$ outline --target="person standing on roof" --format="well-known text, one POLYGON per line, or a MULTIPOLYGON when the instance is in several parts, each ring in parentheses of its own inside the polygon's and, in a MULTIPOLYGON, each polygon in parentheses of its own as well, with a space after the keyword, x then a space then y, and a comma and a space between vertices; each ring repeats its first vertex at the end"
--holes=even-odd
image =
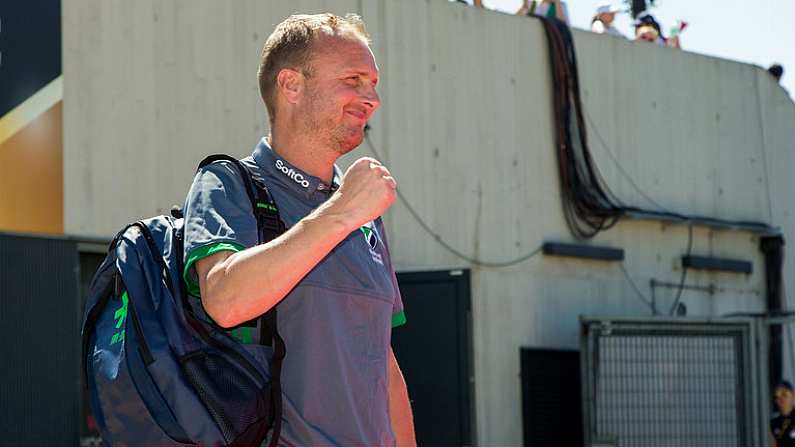
POLYGON ((637 16, 634 23, 636 38, 639 41, 644 41, 657 44, 657 45, 680 49, 681 48, 680 39, 681 32, 688 26, 687 22, 680 21, 673 27, 671 36, 667 38, 663 35, 661 26, 657 20, 648 12, 643 12, 637 16))
POLYGON ((565 2, 561 0, 524 0, 516 15, 527 16, 538 16, 550 18, 556 18, 568 24, 569 22, 569 15, 567 6, 565 2))
POLYGON ((770 66, 767 71, 771 74, 777 82, 780 82, 784 72, 784 69, 782 65, 775 63, 770 66))
POLYGON ((601 34, 607 34, 620 37, 625 37, 613 25, 616 15, 622 11, 621 8, 609 1, 602 1, 597 7, 595 15, 592 19, 591 30, 596 33, 601 34))
POLYGON ((662 33, 661 27, 659 23, 649 12, 643 12, 637 16, 634 23, 636 37, 636 40, 654 43, 660 46, 666 46, 666 41, 662 33))
MULTIPOLYGON (((339 447, 343 446, 414 447, 416 443, 406 385, 390 345, 392 328, 406 321, 381 217, 396 198, 396 183, 389 170, 375 158, 359 158, 343 173, 335 166, 336 159, 361 145, 365 126, 382 101, 376 90, 379 74, 363 21, 356 15, 292 15, 277 26, 264 44, 258 74, 260 92, 270 118, 270 131, 242 161, 265 182, 288 231, 270 242, 258 246, 257 224, 242 180, 228 162, 213 163, 197 173, 185 203, 185 280, 192 295, 198 296, 209 317, 224 328, 253 329, 249 323, 277 305, 277 325, 287 350, 282 366, 283 420, 278 446, 339 447)), ((261 361, 268 364, 269 351, 263 346, 261 361)), ((244 343, 258 339, 249 335, 240 339, 244 343)))

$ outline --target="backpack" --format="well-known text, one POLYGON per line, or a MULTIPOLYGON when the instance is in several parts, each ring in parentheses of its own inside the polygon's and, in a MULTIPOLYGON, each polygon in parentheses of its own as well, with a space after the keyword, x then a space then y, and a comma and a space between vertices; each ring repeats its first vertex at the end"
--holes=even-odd
MULTIPOLYGON (((286 352, 284 342, 278 332, 276 306, 259 318, 263 328, 260 343, 271 348, 270 368, 257 361, 249 350, 207 316, 198 300, 188 297, 182 278, 183 262, 183 214, 176 206, 171 216, 157 216, 127 225, 112 240, 106 257, 91 280, 82 325, 82 360, 92 408, 104 442, 116 446, 260 446, 271 431, 270 447, 276 447, 281 427, 282 400, 280 381, 281 364, 286 352)), ((258 225, 259 243, 267 242, 284 232, 285 228, 263 180, 236 158, 216 154, 202 161, 198 169, 221 160, 232 162, 244 181, 258 225)))

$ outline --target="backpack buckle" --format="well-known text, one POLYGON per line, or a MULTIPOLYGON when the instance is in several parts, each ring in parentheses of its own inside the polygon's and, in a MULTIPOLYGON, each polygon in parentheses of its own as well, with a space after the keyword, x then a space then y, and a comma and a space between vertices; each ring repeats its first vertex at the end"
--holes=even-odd
POLYGON ((257 207, 255 211, 255 215, 258 221, 260 226, 269 238, 264 239, 263 242, 268 241, 276 237, 284 231, 284 227, 279 216, 279 214, 275 206, 271 203, 257 203, 257 207))

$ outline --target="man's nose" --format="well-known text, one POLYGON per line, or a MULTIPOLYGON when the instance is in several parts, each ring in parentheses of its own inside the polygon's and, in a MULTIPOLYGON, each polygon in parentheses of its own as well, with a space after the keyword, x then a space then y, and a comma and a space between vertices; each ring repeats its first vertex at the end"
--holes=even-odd
POLYGON ((363 94, 364 98, 363 102, 367 105, 374 111, 380 106, 381 100, 379 94, 374 86, 370 86, 365 88, 363 94))

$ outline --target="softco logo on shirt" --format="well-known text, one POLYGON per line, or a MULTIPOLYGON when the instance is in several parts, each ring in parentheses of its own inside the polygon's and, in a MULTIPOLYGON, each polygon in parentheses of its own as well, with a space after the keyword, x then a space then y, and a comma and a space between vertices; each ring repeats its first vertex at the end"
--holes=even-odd
POLYGON ((305 188, 309 188, 309 181, 305 179, 303 175, 291 168, 289 168, 278 158, 275 163, 276 168, 282 172, 287 176, 305 188))

